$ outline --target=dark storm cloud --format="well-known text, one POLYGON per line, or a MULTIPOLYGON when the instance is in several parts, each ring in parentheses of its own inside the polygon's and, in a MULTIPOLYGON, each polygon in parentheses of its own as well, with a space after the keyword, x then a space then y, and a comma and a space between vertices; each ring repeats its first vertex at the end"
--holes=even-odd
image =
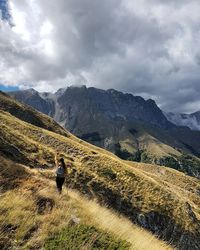
POLYGON ((188 112, 200 109, 199 91, 200 71, 200 42, 200 2, 196 0, 167 1, 157 0, 146 0, 142 1, 130 0, 62 0, 58 1, 48 0, 41 1, 37 0, 30 1, 26 0, 12 0, 9 4, 13 10, 13 19, 16 25, 13 29, 2 23, 0 30, 0 46, 1 60, 0 69, 2 73, 0 80, 9 83, 32 86, 40 90, 55 90, 66 85, 76 83, 85 84, 102 88, 114 88, 137 95, 155 99, 162 108, 177 111, 184 111, 188 112))

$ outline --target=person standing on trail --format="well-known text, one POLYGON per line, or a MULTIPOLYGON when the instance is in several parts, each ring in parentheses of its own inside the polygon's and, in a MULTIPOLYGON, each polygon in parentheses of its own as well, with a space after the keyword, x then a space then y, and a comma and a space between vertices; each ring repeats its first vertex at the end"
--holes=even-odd
POLYGON ((56 184, 59 194, 63 193, 62 192, 62 187, 65 181, 65 179, 67 172, 66 165, 63 158, 59 158, 59 160, 56 154, 55 158, 56 172, 56 184))

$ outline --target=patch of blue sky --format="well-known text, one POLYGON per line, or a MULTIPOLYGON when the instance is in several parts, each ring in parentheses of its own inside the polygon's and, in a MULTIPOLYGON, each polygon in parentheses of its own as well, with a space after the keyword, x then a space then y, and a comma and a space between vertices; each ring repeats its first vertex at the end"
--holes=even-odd
POLYGON ((3 20, 10 22, 11 20, 11 16, 9 11, 8 2, 7 0, 0 0, 0 18, 3 20))
POLYGON ((0 90, 4 92, 15 91, 19 90, 20 89, 16 86, 11 86, 7 85, 9 86, 3 85, 0 84, 0 90))

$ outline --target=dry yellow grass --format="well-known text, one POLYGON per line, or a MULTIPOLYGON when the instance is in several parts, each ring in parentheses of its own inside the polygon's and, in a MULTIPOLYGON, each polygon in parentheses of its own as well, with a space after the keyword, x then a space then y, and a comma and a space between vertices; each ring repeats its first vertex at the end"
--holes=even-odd
MULTIPOLYGON (((153 235, 142 229, 141 229, 134 225, 127 219, 117 214, 113 211, 101 206, 95 201, 88 200, 78 193, 72 190, 64 190, 62 196, 59 196, 55 188, 55 183, 41 176, 39 172, 35 170, 27 169, 24 166, 24 170, 27 174, 28 178, 25 178, 19 187, 1 193, 0 212, 0 237, 3 242, 9 237, 11 241, 10 243, 14 249, 28 249, 32 247, 39 248, 43 247, 45 242, 50 236, 68 226, 71 220, 75 218, 77 221, 85 224, 94 226, 107 232, 113 235, 118 239, 125 240, 131 244, 130 249, 139 250, 149 249, 160 250, 169 250, 173 249, 157 239, 153 235), (39 211, 38 202, 46 199, 52 203, 52 208, 50 204, 39 211), (9 225, 13 229, 13 233, 3 230, 9 225)), ((5 164, 5 159, 0 158, 5 164)), ((10 164, 13 162, 10 162, 6 164, 10 164)))
POLYGON ((73 190, 69 190, 68 193, 71 198, 77 201, 77 203, 81 206, 83 218, 90 216, 90 222, 107 231, 112 233, 118 237, 127 241, 131 243, 131 249, 152 250, 172 250, 173 248, 165 243, 159 240, 154 236, 145 230, 133 224, 129 220, 113 211, 101 206, 96 202, 85 198, 78 193, 73 190))
POLYGON ((172 192, 178 197, 179 197, 179 200, 183 200, 185 203, 189 202, 197 218, 200 220, 200 200, 198 194, 198 193, 200 189, 200 184, 198 180, 196 178, 190 177, 173 169, 161 166, 150 164, 143 164, 139 163, 129 162, 126 161, 126 163, 134 168, 136 168, 140 171, 144 172, 151 178, 152 178, 157 181, 160 185, 164 186, 172 192))
POLYGON ((170 155, 180 156, 181 154, 180 152, 169 146, 163 143, 161 143, 155 138, 154 137, 147 134, 145 134, 138 138, 139 145, 140 144, 142 145, 142 149, 149 153, 149 155, 160 158, 166 156, 172 156, 170 155))

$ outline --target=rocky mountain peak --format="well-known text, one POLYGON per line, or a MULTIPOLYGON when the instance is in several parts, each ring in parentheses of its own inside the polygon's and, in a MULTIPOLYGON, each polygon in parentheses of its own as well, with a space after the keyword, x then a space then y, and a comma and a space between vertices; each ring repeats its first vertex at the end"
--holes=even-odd
MULTIPOLYGON (((27 103, 45 114, 50 114, 55 118, 62 119, 62 123, 65 119, 65 124, 70 124, 69 117, 76 117, 77 120, 81 120, 79 116, 83 117, 87 114, 89 121, 94 120, 94 117, 98 114, 99 119, 103 120, 108 119, 112 120, 119 117, 129 121, 138 121, 152 124, 152 125, 164 128, 168 128, 173 126, 166 118, 156 104, 152 99, 146 100, 139 96, 135 96, 131 94, 125 93, 112 89, 104 90, 91 87, 87 88, 85 85, 77 86, 73 85, 69 87, 59 89, 55 94, 45 93, 39 93, 33 89, 22 91, 12 92, 11 95, 23 102, 27 103), (62 115, 55 115, 55 110, 62 111, 62 115), (25 94, 28 90, 29 95, 25 94)), ((57 122, 61 122, 59 119, 57 122)))

